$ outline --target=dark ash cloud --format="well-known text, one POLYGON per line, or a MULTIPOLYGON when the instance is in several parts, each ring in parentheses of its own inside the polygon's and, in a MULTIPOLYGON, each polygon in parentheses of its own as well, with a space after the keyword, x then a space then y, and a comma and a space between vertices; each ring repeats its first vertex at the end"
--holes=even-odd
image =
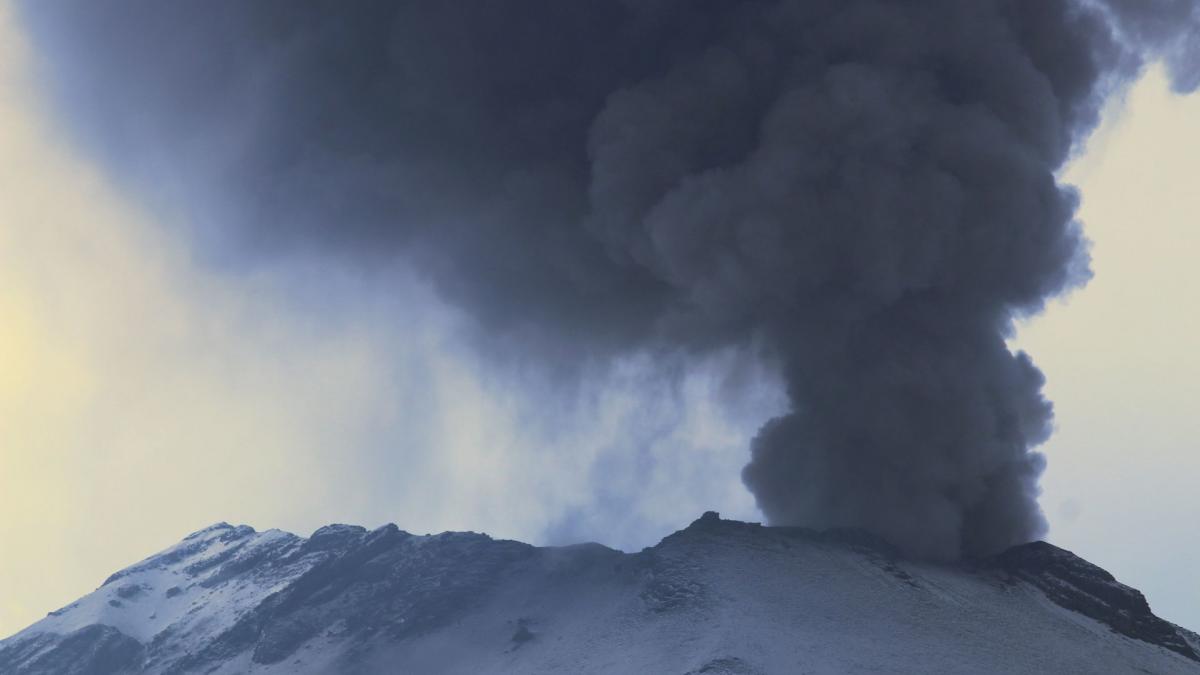
POLYGON ((1043 458, 1032 450, 1050 434, 1051 406, 1041 395, 1042 376, 1027 356, 1007 349, 1012 319, 1088 277, 1086 248, 1074 216, 1078 198, 1055 175, 1096 122, 1105 96, 1151 52, 1174 59, 1177 87, 1191 87, 1190 50, 1175 22, 1197 20, 1191 4, 1041 0, 600 1, 426 2, 78 2, 23 4, 57 101, 82 141, 130 180, 190 203, 220 204, 220 224, 197 223, 245 262, 294 252, 331 256, 357 266, 402 260, 426 273, 444 296, 476 318, 482 343, 504 353, 563 363, 598 362, 630 352, 657 351, 685 358, 729 346, 759 345, 786 380, 792 411, 764 426, 742 476, 771 523, 869 527, 915 554, 939 558, 988 553, 1041 535, 1046 527, 1036 501, 1043 458))

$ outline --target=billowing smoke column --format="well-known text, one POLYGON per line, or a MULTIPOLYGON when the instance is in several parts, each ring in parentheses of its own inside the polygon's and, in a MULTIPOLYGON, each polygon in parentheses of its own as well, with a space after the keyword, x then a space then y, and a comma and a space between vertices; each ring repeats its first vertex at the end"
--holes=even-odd
POLYGON ((990 552, 1037 537, 1045 527, 1036 499, 1043 458, 1033 450, 1050 432, 1051 406, 1040 394, 1043 378, 1028 357, 1005 347, 1013 319, 1088 276, 1087 253, 1074 214, 1078 197, 1054 175, 1096 122, 1105 94, 1137 70, 1148 48, 1168 55, 1180 90, 1195 85, 1194 53, 1180 35, 1200 17, 1190 1, 940 0, 675 1, 360 2, 80 0, 23 5, 57 100, 84 142, 130 180, 196 203, 221 204, 220 239, 245 261, 287 250, 328 255, 353 265, 402 260, 423 270, 447 298, 476 318, 485 343, 571 363, 644 350, 696 355, 721 346, 758 344, 783 375, 792 410, 761 429, 742 477, 771 524, 868 527, 917 555, 939 558, 990 552))

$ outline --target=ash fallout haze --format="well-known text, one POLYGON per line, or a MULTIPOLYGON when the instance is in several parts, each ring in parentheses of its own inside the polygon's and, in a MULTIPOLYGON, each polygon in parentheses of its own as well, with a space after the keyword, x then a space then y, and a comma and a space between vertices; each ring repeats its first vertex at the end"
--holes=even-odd
MULTIPOLYGON (((784 392, 758 419, 741 478, 768 524, 869 529, 916 558, 944 561, 992 555, 1045 535, 1048 526, 1037 501, 1054 412, 1032 357, 1009 348, 1016 322, 1090 279, 1089 246, 1076 215, 1081 197, 1061 176, 1099 123, 1103 109, 1153 62, 1164 62, 1174 90, 1183 95, 1200 85, 1200 6, 1187 0, 719 0, 440 2, 49 1, 16 3, 48 103, 74 143, 155 214, 167 214, 206 265, 232 276, 279 268, 333 270, 370 279, 371 293, 404 295, 415 277, 452 311, 478 371, 525 393, 525 413, 559 434, 581 418, 557 405, 634 362, 645 387, 676 384, 726 358, 748 381, 715 395, 731 407, 757 387, 784 392)), ((340 285, 309 281, 308 312, 345 302, 340 285)), ((586 489, 621 497, 600 468, 586 489)), ((537 462, 509 470, 537 475, 537 462)))

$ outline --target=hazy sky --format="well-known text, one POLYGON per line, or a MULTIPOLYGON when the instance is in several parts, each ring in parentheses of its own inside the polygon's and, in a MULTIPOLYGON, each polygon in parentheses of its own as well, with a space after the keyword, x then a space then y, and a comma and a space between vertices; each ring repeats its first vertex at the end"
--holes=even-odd
MULTIPOLYGON (((0 543, 0 635, 7 635, 98 585, 109 574, 217 519, 307 533, 325 522, 395 523, 414 532, 467 528, 544 543, 584 537, 627 548, 648 544, 712 507, 729 517, 758 518, 738 475, 751 434, 784 405, 778 386, 735 353, 718 354, 676 385, 647 377, 636 356, 567 400, 547 403, 534 381, 522 387, 480 368, 457 338, 459 317, 416 280, 376 293, 369 276, 353 276, 338 267, 284 265, 230 273, 200 261, 166 211, 148 211, 65 142, 30 79, 30 55, 8 4, 0 2, 0 543), (572 424, 539 423, 548 405, 572 424)), ((1093 242, 1094 281, 1024 327, 1017 341, 1045 371, 1057 414, 1057 433, 1048 444, 1043 504, 1051 523, 1051 538, 1146 592, 1157 613, 1193 628, 1200 627, 1200 539, 1196 490, 1200 359, 1193 348, 1200 325, 1199 232, 1200 100, 1170 95, 1164 78, 1153 70, 1110 115, 1066 178, 1083 189, 1082 219, 1093 242)))
POLYGON ((0 634, 6 635, 99 585, 107 575, 219 519, 306 533, 328 522, 395 523, 413 532, 470 529, 539 542, 599 538, 624 548, 646 545, 711 507, 745 519, 754 517, 753 502, 737 478, 750 434, 782 405, 777 391, 748 391, 761 377, 743 372, 736 354, 719 354, 676 386, 647 378, 636 357, 568 400, 546 402, 533 382, 516 389, 480 374, 454 337, 457 318, 417 282, 399 286, 391 275, 385 294, 369 291, 370 278, 348 278, 336 269, 293 265, 230 276, 196 263, 185 242, 111 186, 101 171, 64 144, 29 80, 30 55, 8 4, 0 3, 0 542, 0 634), (572 424, 548 427, 541 421, 548 405, 572 424), (607 478, 603 491, 591 488, 597 471, 607 478))
POLYGON ((1195 571, 1200 568, 1200 492, 1195 488, 1200 469, 1200 351, 1200 280, 1196 265, 1200 252, 1200 97, 1172 95, 1161 69, 1153 69, 1133 89, 1124 102, 1114 102, 1104 125, 1091 142, 1087 154, 1074 163, 1065 177, 1082 188, 1081 218, 1092 241, 1094 279, 1086 286, 1023 327, 1017 345, 1033 354, 1047 377, 1047 394, 1056 407, 1057 433, 1044 447, 1049 460, 1042 503, 1051 523, 1050 540, 1097 563, 1146 593, 1155 611, 1191 629, 1200 626, 1200 588, 1195 571))

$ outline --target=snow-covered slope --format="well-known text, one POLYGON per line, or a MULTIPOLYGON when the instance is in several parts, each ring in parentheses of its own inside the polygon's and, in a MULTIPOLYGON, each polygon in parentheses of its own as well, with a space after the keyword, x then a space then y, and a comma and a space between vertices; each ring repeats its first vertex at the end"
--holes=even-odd
POLYGON ((901 561, 886 544, 860 532, 768 528, 706 516, 641 553, 626 554, 593 544, 545 549, 468 532, 415 537, 390 525, 373 531, 345 525, 325 526, 306 539, 285 533, 219 524, 191 535, 177 545, 111 577, 96 591, 0 643, 0 673, 659 673, 716 675, 774 673, 1200 673, 1200 637, 1155 617, 1139 593, 1070 553, 1041 542, 1015 548, 993 559, 947 566, 901 561))

